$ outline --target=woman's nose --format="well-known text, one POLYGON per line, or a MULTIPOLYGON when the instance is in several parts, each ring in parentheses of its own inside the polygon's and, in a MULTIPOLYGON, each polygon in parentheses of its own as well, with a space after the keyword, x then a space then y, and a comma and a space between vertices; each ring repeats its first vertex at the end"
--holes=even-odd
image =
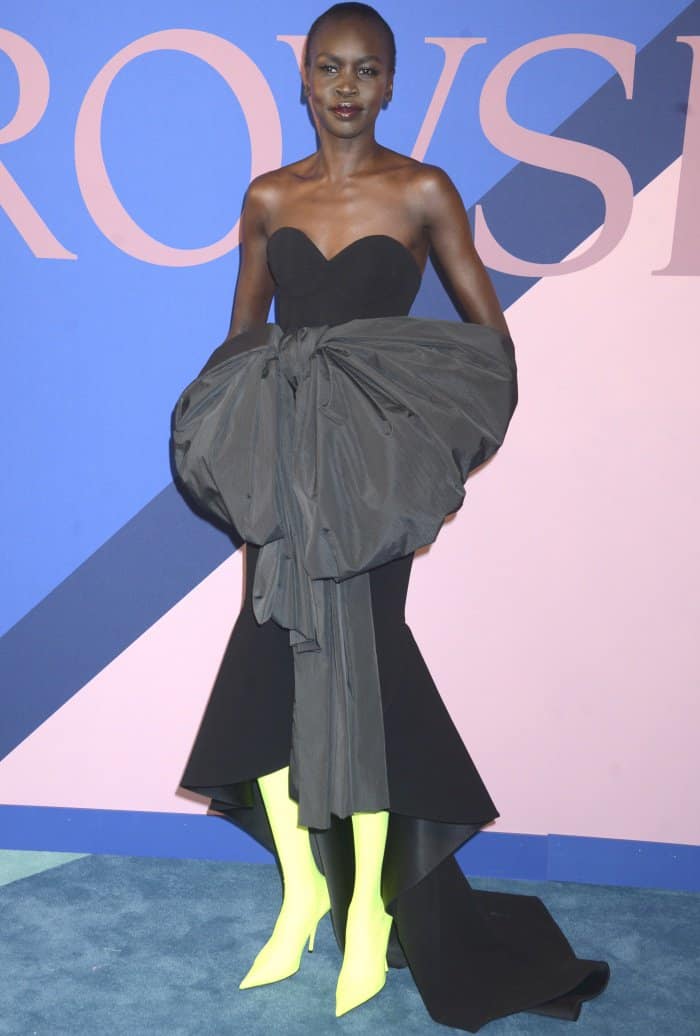
POLYGON ((344 74, 336 83, 336 91, 340 94, 353 93, 357 91, 357 84, 350 78, 348 74, 344 74))

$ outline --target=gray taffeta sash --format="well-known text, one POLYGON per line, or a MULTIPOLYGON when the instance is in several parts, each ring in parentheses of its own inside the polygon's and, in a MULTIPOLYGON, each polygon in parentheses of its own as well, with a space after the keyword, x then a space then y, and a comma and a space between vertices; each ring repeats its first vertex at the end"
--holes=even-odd
POLYGON ((517 402, 516 363, 511 339, 483 325, 399 316, 364 319, 285 332, 276 324, 230 337, 214 353, 198 377, 182 393, 173 412, 172 439, 174 466, 185 493, 208 515, 233 527, 243 539, 261 546, 253 587, 253 610, 259 624, 271 618, 288 631, 293 654, 295 686, 289 785, 299 804, 299 823, 318 828, 330 827, 331 816, 388 809, 389 801, 381 693, 372 617, 369 570, 434 541, 446 516, 462 507, 467 474, 497 451, 503 440, 517 402))

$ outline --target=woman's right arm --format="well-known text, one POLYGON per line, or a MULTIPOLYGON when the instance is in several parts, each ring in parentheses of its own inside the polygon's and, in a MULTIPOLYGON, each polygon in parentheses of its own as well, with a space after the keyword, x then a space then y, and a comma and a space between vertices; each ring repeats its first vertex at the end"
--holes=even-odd
POLYGON ((267 218, 270 190, 266 182, 268 176, 264 174, 251 182, 246 193, 240 224, 240 262, 228 336, 253 328, 264 326, 267 320, 275 286, 267 264, 267 218))

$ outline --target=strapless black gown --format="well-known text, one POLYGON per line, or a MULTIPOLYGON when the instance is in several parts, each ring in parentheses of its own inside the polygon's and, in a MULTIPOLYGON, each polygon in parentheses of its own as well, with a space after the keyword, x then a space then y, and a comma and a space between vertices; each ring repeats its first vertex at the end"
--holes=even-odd
MULTIPOLYGON (((383 898, 394 919, 387 956, 392 967, 409 967, 429 1013, 436 1021, 475 1033, 487 1021, 523 1010, 575 1021, 583 1002, 604 990, 610 973, 606 962, 578 959, 539 897, 473 890, 452 854, 468 839, 499 814, 444 704, 405 621, 404 610, 413 555, 409 554, 370 570, 372 607, 384 720, 390 816, 382 879, 383 898)), ((271 620, 259 625, 252 608, 252 591, 259 546, 246 543, 245 596, 181 781, 184 788, 212 798, 212 806, 277 855, 255 778, 289 765, 295 673, 288 631, 271 620)), ((303 231, 283 226, 268 241, 268 263, 276 284, 276 322, 286 331, 314 325, 338 324, 358 318, 407 315, 421 284, 421 273, 410 251, 388 235, 370 235, 357 240, 328 261, 303 231)), ((330 886, 333 930, 342 951, 346 916, 355 876, 351 819, 333 816, 330 829, 310 831, 312 848, 330 886)))

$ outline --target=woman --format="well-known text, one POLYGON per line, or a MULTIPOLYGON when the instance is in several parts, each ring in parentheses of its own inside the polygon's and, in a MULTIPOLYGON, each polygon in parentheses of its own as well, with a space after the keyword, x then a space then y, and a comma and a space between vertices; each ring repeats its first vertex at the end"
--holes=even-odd
MULTIPOLYGON (((607 980, 607 964, 578 960, 538 898, 472 891, 452 856, 458 846, 498 814, 438 694, 403 616, 413 552, 370 569, 371 615, 381 693, 380 728, 388 782, 385 798, 358 797, 351 813, 334 812, 327 827, 309 828, 300 823, 299 792, 289 766, 298 706, 288 631, 273 621, 257 622, 253 590, 261 550, 249 542, 246 549, 246 596, 182 780, 183 787, 212 796, 212 804, 273 851, 283 879, 283 902, 274 930, 241 983, 241 988, 276 982, 296 972, 307 939, 311 950, 317 923, 329 910, 343 959, 336 990, 336 1014, 342 1014, 373 997, 385 984, 387 964, 409 966, 432 1017, 473 1032, 488 1020, 523 1009, 575 1019, 582 1001, 600 993, 607 980)), ((304 93, 319 136, 315 153, 251 182, 241 218, 241 261, 229 335, 239 340, 263 328, 274 296, 278 327, 287 332, 407 314, 419 288, 428 253, 432 250, 450 283, 455 301, 472 322, 508 336, 508 327, 489 278, 475 250, 464 205, 446 173, 379 145, 374 136, 375 119, 392 97, 396 45, 390 28, 376 11, 363 3, 339 3, 322 14, 309 28, 303 66, 304 93)))

